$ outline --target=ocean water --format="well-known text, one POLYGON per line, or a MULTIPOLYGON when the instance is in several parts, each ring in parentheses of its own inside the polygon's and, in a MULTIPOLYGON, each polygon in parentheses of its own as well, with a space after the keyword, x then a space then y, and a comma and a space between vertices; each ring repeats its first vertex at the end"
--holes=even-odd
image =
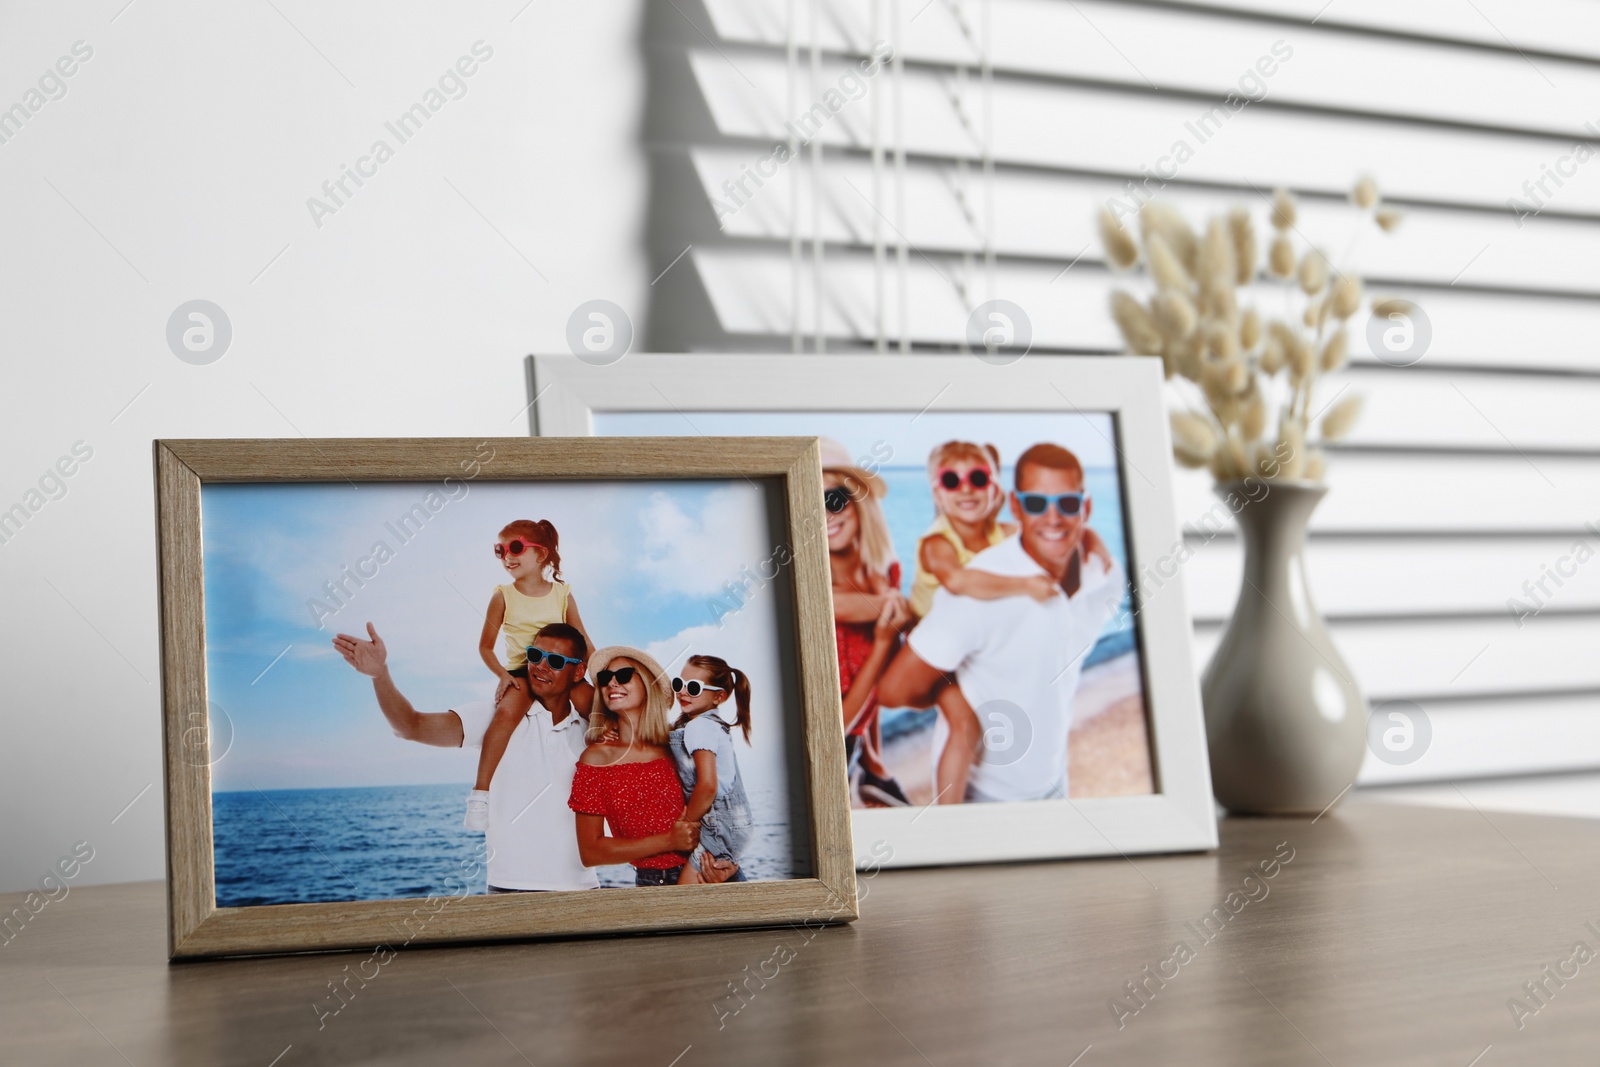
MULTIPOLYGON (((484 837, 460 827, 467 785, 459 784, 375 787, 213 793, 216 895, 218 907, 405 898, 460 894, 461 872, 471 869, 484 837)), ((748 880, 782 880, 802 873, 791 856, 789 822, 782 798, 769 791, 750 794, 757 830, 741 863, 748 880)), ((602 886, 633 886, 633 868, 625 866, 599 868, 602 886)), ((486 892, 482 863, 470 888, 473 893, 486 892)))

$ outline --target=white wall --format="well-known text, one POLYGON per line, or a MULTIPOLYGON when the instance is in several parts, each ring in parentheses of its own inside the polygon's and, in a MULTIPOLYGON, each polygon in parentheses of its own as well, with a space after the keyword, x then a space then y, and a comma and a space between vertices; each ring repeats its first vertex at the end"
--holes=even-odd
POLYGON ((642 308, 651 275, 640 240, 647 179, 641 149, 640 3, 554 4, 314 4, 301 0, 224 4, 107 0, 88 6, 0 6, 0 109, 14 104, 78 40, 94 53, 0 150, 0 315, 4 373, 0 399, 0 510, 22 501, 44 472, 81 440, 94 454, 0 549, 0 728, 0 892, 24 889, 81 839, 96 850, 79 884, 164 876, 151 439, 189 436, 518 435, 526 432, 523 355, 563 347, 569 312, 593 297, 642 308), (164 338, 169 314, 194 297, 218 303, 232 322, 233 342, 220 361, 200 367, 178 360, 164 338), (383 130, 480 39, 494 54, 407 144, 383 130), (305 201, 382 136, 396 152, 338 212, 315 225, 305 201))

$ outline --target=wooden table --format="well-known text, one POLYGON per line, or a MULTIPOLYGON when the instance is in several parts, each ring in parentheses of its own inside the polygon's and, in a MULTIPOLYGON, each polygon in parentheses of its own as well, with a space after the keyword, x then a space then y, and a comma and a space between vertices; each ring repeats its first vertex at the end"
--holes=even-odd
POLYGON ((1355 797, 1321 820, 1227 819, 1217 854, 889 872, 864 880, 860 923, 808 934, 788 929, 401 951, 334 1016, 313 1007, 366 954, 168 964, 164 957, 164 900, 160 883, 77 889, 43 910, 0 952, 0 1064, 136 1064, 614 1064, 691 1067, 697 1064, 1078 1064, 1416 1064, 1421 1065, 1594 1064, 1600 1053, 1600 822, 1388 805, 1355 797), (1258 864, 1292 851, 1292 858, 1264 880, 1258 864), (1571 962, 1579 940, 1598 954, 1587 966, 1571 962), (1508 999, 1526 1003, 1519 1030, 1508 999), (1523 985, 1543 979, 1542 1001, 1523 985), (1142 1004, 1127 983, 1144 982, 1142 1004))

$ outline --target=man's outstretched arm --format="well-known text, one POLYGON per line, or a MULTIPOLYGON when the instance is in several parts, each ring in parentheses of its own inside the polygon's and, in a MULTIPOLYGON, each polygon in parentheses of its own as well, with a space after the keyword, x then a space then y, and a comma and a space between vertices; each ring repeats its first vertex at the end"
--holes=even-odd
POLYGON ((372 678, 374 690, 381 710, 396 735, 403 739, 436 746, 459 748, 463 744, 464 732, 461 720, 455 712, 431 713, 418 712, 407 698, 398 690, 387 667, 387 649, 369 621, 367 628, 370 641, 339 633, 333 640, 333 645, 345 660, 360 673, 372 678))

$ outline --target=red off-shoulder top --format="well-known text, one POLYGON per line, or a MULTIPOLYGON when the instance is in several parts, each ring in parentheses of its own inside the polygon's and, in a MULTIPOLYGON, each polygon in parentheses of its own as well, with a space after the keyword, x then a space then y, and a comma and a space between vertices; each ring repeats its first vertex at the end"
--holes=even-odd
MULTIPOLYGON (((613 836, 620 839, 635 839, 668 832, 685 811, 684 793, 672 761, 666 757, 645 762, 621 763, 604 766, 579 763, 576 767, 568 806, 576 813, 604 816, 613 836)), ((684 864, 688 853, 667 851, 631 861, 636 868, 666 869, 684 864)))

